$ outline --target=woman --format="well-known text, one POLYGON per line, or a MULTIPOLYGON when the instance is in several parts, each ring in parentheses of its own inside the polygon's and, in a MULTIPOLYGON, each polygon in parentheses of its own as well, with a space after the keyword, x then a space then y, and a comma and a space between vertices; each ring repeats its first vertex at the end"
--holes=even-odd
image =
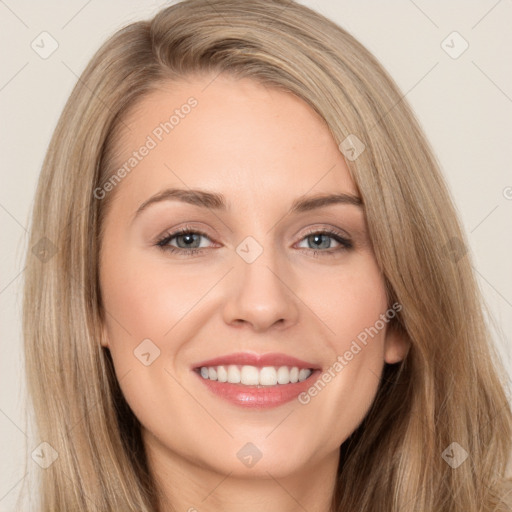
POLYGON ((31 245, 38 248, 28 254, 24 314, 28 384, 47 461, 42 473, 40 510, 191 510, 370 511, 452 511, 511 510, 506 467, 511 451, 512 417, 504 388, 505 374, 490 343, 463 236, 436 161, 405 99, 375 58, 343 29, 306 7, 282 0, 187 0, 160 11, 151 21, 134 23, 117 33, 98 51, 76 85, 57 126, 43 166, 34 209, 31 245))

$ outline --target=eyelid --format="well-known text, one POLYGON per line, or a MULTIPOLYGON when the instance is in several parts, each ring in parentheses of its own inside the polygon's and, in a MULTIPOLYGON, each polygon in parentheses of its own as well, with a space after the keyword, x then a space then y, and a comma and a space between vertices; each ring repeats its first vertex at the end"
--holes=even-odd
POLYGON ((312 234, 320 233, 324 233, 335 234, 344 239, 349 240, 353 237, 346 231, 340 228, 338 228, 329 224, 322 224, 320 225, 316 225, 310 226, 306 228, 306 232, 302 234, 302 238, 301 239, 312 234))
MULTIPOLYGON (((327 236, 335 240, 339 247, 326 249, 302 248, 298 248, 298 250, 316 253, 322 253, 328 255, 334 255, 343 250, 353 249, 353 245, 351 237, 346 231, 331 225, 324 225, 309 226, 306 231, 301 234, 299 239, 294 245, 299 243, 309 236, 315 234, 327 236)), ((195 234, 206 238, 215 244, 215 240, 202 230, 187 223, 187 225, 174 229, 169 230, 158 238, 155 243, 162 250, 172 253, 177 253, 186 257, 203 252, 213 247, 185 248, 179 248, 168 244, 170 240, 184 234, 195 234)))
POLYGON ((308 237, 315 234, 324 235, 335 240, 339 245, 341 247, 331 248, 325 250, 309 248, 299 248, 299 250, 304 250, 309 252, 313 251, 315 254, 319 253, 323 253, 327 255, 334 255, 343 250, 353 249, 353 244, 352 237, 343 230, 331 226, 327 228, 323 227, 310 227, 306 232, 301 235, 298 244, 308 237))
POLYGON ((190 233, 197 234, 206 238, 213 242, 212 238, 203 230, 190 225, 186 225, 178 228, 168 230, 163 234, 157 237, 154 245, 159 245, 164 248, 167 246, 161 245, 165 240, 172 239, 180 235, 190 233))

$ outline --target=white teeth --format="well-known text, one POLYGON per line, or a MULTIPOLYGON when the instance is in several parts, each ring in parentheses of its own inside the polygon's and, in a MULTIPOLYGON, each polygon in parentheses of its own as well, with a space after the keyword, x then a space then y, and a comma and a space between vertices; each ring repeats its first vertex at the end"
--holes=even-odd
POLYGON ((311 372, 309 369, 300 369, 298 376, 298 380, 301 382, 305 380, 310 376, 311 372))
POLYGON ((241 379, 241 373, 237 366, 233 365, 229 365, 228 367, 227 374, 227 382, 232 383, 240 383, 241 379))
POLYGON ((277 370, 276 379, 279 384, 288 384, 290 381, 290 372, 287 367, 283 366, 277 370))
POLYGON ((262 367, 259 373, 259 384, 261 385, 272 386, 277 384, 277 373, 275 367, 262 367))
POLYGON ((224 366, 218 366, 217 369, 217 380, 220 382, 227 382, 228 376, 227 372, 224 366))
POLYGON ((232 365, 225 366, 221 365, 216 367, 202 367, 199 372, 203 378, 220 382, 225 382, 246 385, 254 385, 271 386, 301 382, 307 379, 313 372, 309 369, 300 369, 297 367, 289 367, 285 366, 275 367, 269 366, 261 368, 249 365, 240 366, 232 365))
POLYGON ((240 383, 247 385, 259 385, 259 373, 256 367, 246 365, 241 368, 241 374, 240 383))

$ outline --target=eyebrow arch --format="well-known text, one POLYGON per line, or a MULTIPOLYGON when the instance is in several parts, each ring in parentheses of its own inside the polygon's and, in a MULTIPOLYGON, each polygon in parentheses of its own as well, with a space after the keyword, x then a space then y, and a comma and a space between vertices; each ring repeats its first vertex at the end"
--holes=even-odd
POLYGON ((347 193, 325 194, 326 193, 305 197, 301 197, 294 201, 290 209, 289 213, 297 213, 310 211, 318 208, 335 204, 346 204, 360 207, 364 206, 362 200, 357 196, 347 193))
POLYGON ((227 210, 227 203, 223 195, 198 189, 190 189, 168 188, 151 197, 140 205, 135 214, 135 217, 151 205, 159 202, 171 200, 176 200, 197 206, 218 210, 227 210))
MULTIPOLYGON (((170 200, 176 200, 197 206, 210 209, 226 211, 228 207, 228 203, 222 194, 195 189, 168 188, 151 197, 140 205, 135 214, 135 217, 151 205, 160 202, 170 200)), ((319 208, 334 204, 347 204, 362 207, 363 203, 360 197, 354 195, 345 193, 327 194, 324 193, 305 197, 300 197, 294 201, 288 213, 298 213, 310 211, 319 208)))

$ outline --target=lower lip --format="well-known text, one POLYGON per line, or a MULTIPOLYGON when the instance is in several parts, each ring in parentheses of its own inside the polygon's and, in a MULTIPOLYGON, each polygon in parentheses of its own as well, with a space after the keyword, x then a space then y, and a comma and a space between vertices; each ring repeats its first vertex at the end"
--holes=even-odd
POLYGON ((195 372, 207 388, 214 394, 235 405, 248 408, 270 408, 280 406, 297 398, 301 393, 305 391, 315 382, 316 378, 320 373, 320 370, 315 370, 307 379, 301 382, 285 384, 279 384, 272 386, 249 386, 240 384, 224 383, 203 378, 196 370, 195 372))

